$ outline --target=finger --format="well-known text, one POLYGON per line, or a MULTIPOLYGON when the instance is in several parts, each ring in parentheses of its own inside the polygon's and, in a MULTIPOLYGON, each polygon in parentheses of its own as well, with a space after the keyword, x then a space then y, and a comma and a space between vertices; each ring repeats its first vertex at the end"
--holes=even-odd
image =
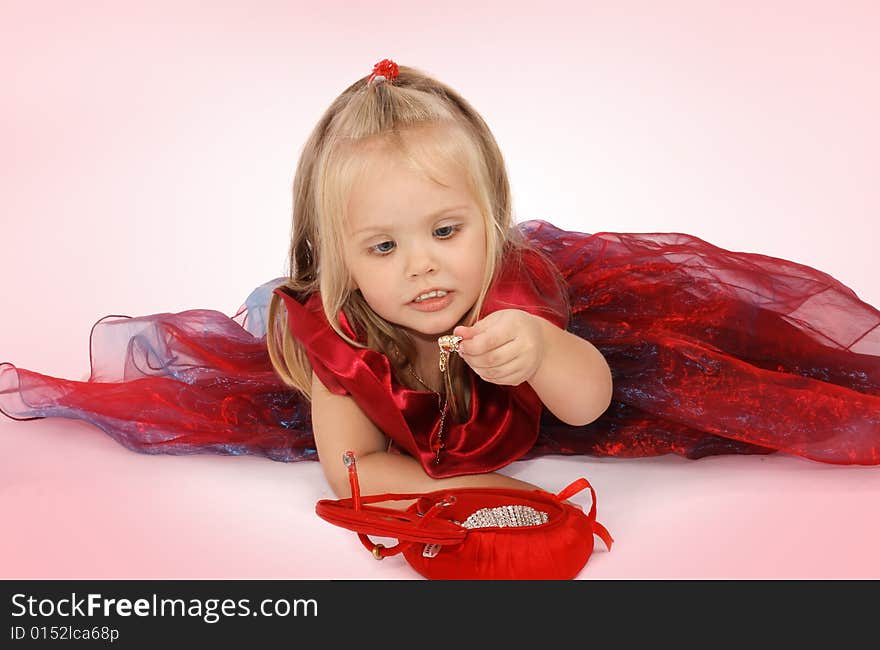
POLYGON ((461 336, 467 339, 472 338, 477 335, 491 329, 496 319, 497 321, 497 312, 493 312, 484 318, 476 322, 471 326, 457 325, 451 334, 461 336))
MULTIPOLYGON (((517 345, 516 340, 511 340, 498 347, 479 354, 472 354, 461 350, 461 346, 459 346, 459 352, 468 364, 474 367, 487 368, 485 369, 496 367, 504 364, 518 356, 517 345)), ((472 347, 474 342, 469 342, 468 346, 472 347)))
POLYGON ((479 332, 476 327, 469 327, 465 325, 457 325, 452 331, 452 336, 459 336, 464 339, 471 339, 475 337, 479 332))
POLYGON ((516 336, 515 334, 498 333, 493 331, 478 334, 466 342, 462 341, 459 345, 459 352, 471 356, 480 356, 499 349, 515 340, 516 336))
POLYGON ((512 358, 491 366, 489 365, 473 365, 469 363, 474 370, 478 372, 482 377, 495 379, 503 377, 511 374, 515 374, 522 366, 518 358, 512 358))
POLYGON ((524 371, 519 365, 514 365, 501 371, 497 369, 488 371, 486 376, 483 376, 484 380, 501 385, 517 385, 523 381, 524 371))
POLYGON ((460 336, 465 340, 473 338, 478 332, 477 332, 476 328, 472 327, 463 326, 459 325, 454 328, 452 334, 456 336, 460 336))

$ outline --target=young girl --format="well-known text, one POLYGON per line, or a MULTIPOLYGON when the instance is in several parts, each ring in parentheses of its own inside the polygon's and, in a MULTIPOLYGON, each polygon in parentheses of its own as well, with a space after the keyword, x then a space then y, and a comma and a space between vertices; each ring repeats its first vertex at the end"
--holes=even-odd
POLYGON ((56 379, 4 364, 0 368, 0 409, 14 419, 60 416, 87 419, 133 450, 149 453, 252 453, 283 461, 318 458, 333 490, 341 497, 349 493, 341 454, 355 450, 363 493, 431 490, 446 486, 536 487, 494 472, 517 459, 548 453, 631 457, 676 453, 693 459, 715 454, 763 454, 780 451, 822 462, 875 465, 880 456, 880 313, 826 273, 786 260, 724 250, 681 233, 568 233, 540 220, 514 225, 504 160, 485 122, 455 90, 414 70, 383 60, 335 99, 307 141, 296 171, 289 276, 261 284, 232 319, 210 309, 99 321, 92 330, 92 373, 87 383, 56 379))
POLYGON ((446 486, 502 486, 535 488, 492 471, 526 453, 536 440, 541 404, 573 427, 589 424, 605 411, 611 400, 611 372, 601 354, 590 342, 565 331, 568 310, 563 282, 555 283, 551 263, 522 258, 525 244, 512 227, 500 152, 486 127, 473 110, 450 90, 405 69, 401 79, 393 62, 383 60, 363 87, 350 88, 313 133, 298 173, 295 212, 301 215, 292 243, 291 281, 273 293, 284 300, 288 320, 280 324, 281 346, 276 345, 276 297, 270 311, 269 353, 284 381, 310 397, 314 441, 327 479, 337 494, 348 493, 348 477, 341 459, 347 449, 357 453, 361 486, 367 493, 428 491, 446 486), (440 363, 438 337, 451 334, 462 337, 457 356, 440 363), (325 178, 318 189, 307 186, 310 178, 325 178))

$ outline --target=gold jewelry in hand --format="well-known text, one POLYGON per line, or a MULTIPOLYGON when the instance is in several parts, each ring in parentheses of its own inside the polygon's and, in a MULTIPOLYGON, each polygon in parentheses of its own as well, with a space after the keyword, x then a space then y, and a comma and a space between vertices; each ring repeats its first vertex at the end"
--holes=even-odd
POLYGON ((459 344, 464 338, 460 336, 449 335, 439 336, 438 343, 440 350, 439 367, 441 372, 445 372, 448 364, 448 360, 450 352, 459 352, 459 344))

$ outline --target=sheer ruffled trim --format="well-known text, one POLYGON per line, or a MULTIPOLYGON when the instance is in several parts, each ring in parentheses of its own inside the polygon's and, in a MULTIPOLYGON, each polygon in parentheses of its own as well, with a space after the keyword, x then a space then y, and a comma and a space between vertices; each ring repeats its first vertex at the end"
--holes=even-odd
POLYGON ((233 318, 216 311, 200 309, 135 317, 111 314, 100 319, 92 326, 90 337, 90 378, 83 382, 47 376, 6 363, 0 364, 0 412, 13 419, 60 417, 81 419, 96 425, 127 448, 144 453, 188 454, 193 453, 255 454, 284 462, 315 457, 309 414, 299 393, 281 383, 271 366, 265 344, 267 296, 284 278, 278 278, 256 288, 233 318))

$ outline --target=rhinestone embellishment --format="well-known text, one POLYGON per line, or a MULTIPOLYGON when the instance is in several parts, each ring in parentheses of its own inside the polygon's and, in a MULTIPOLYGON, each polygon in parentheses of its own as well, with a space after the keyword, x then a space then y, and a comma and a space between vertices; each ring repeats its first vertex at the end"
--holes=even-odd
POLYGON ((548 513, 537 510, 529 506, 519 505, 507 505, 491 508, 483 508, 472 513, 461 525, 465 528, 506 527, 534 526, 548 523, 548 513))

